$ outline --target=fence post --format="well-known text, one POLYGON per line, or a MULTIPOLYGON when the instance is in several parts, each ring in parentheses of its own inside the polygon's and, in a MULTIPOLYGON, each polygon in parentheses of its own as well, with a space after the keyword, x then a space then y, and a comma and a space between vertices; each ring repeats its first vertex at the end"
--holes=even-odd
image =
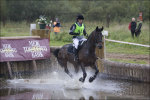
POLYGON ((96 55, 98 58, 98 60, 96 61, 99 71, 99 72, 103 72, 104 70, 103 61, 101 60, 105 58, 104 55, 104 42, 102 42, 103 46, 103 48, 101 49, 96 48, 96 55))
POLYGON ((103 59, 105 59, 106 55, 106 51, 105 40, 105 36, 108 36, 108 31, 103 31, 102 34, 104 36, 103 39, 103 43, 102 41, 103 48, 101 49, 96 48, 96 54, 99 59, 97 60, 97 64, 99 71, 100 72, 104 72, 104 70, 103 59))
POLYGON ((33 69, 36 73, 37 70, 37 67, 36 62, 37 61, 33 60, 32 59, 33 69))
POLYGON ((12 74, 11 65, 10 67, 10 62, 7 62, 7 65, 9 73, 11 80, 13 78, 12 74))

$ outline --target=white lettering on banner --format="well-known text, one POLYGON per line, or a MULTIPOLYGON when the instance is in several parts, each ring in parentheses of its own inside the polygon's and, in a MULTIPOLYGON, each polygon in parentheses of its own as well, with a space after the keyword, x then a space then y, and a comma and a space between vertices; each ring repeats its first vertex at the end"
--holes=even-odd
POLYGON ((14 54, 13 53, 17 52, 16 48, 12 48, 11 45, 12 44, 2 44, 3 47, 4 48, 0 49, 0 53, 4 53, 5 55, 5 57, 14 57, 14 54))
POLYGON ((23 47, 25 53, 30 53, 31 51, 32 57, 33 58, 40 57, 44 57, 43 56, 42 52, 47 51, 47 47, 45 46, 40 46, 39 42, 37 41, 29 41, 29 47, 23 47))

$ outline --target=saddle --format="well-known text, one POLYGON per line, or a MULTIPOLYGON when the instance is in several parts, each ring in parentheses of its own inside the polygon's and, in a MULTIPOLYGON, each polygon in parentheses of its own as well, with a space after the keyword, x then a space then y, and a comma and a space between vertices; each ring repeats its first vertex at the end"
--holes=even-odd
MULTIPOLYGON (((73 48, 74 49, 75 48, 72 43, 68 48, 67 52, 68 51, 70 53, 74 54, 73 48)), ((78 49, 78 53, 79 51, 82 47, 85 41, 79 41, 78 49)))
POLYGON ((73 49, 74 47, 72 43, 68 48, 68 50, 66 50, 70 53, 73 53, 74 55, 73 49))

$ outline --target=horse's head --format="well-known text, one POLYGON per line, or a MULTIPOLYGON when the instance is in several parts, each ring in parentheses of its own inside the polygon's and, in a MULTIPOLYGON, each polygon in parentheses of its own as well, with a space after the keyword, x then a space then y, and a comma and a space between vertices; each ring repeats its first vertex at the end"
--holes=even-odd
POLYGON ((102 40, 103 34, 102 36, 103 27, 102 25, 102 28, 98 28, 98 26, 97 26, 94 32, 95 32, 95 41, 96 45, 100 50, 102 47, 102 40))

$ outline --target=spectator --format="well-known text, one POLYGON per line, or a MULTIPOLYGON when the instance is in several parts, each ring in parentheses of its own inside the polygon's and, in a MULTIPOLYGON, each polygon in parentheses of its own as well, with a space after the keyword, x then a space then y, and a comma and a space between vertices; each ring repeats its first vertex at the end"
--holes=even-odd
POLYGON ((58 22, 58 18, 56 18, 56 20, 53 25, 53 29, 56 36, 59 31, 60 33, 60 28, 61 26, 59 20, 58 22))
POLYGON ((135 31, 136 29, 136 25, 135 18, 132 18, 132 20, 129 25, 129 28, 131 32, 132 38, 134 38, 135 31))
POLYGON ((135 36, 138 37, 139 36, 141 32, 142 22, 138 17, 137 20, 137 26, 135 32, 135 36))

